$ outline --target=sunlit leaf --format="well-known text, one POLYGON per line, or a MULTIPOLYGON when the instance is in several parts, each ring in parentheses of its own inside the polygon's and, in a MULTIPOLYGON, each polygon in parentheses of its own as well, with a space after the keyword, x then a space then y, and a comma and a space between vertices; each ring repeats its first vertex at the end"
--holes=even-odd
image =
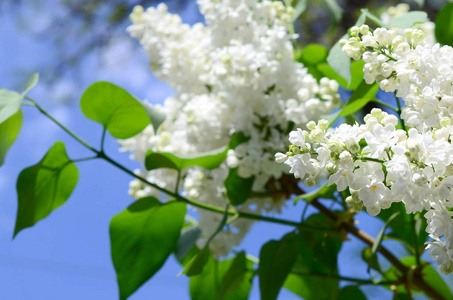
POLYGON ((187 155, 183 157, 179 157, 171 153, 165 152, 154 152, 150 150, 147 155, 145 159, 145 165, 147 170, 151 170, 161 168, 168 168, 178 170, 180 171, 186 168, 190 167, 197 166, 201 167, 205 169, 213 169, 218 168, 221 164, 226 158, 228 147, 223 147, 212 151, 201 153, 194 155, 187 155))
POLYGON ((0 124, 0 166, 3 165, 7 152, 14 142, 19 134, 22 124, 23 119, 23 115, 21 109, 13 115, 4 122, 0 124))
POLYGON ((98 122, 106 128, 114 138, 123 139, 132 137, 142 131, 146 126, 150 124, 150 118, 146 110, 142 104, 125 90, 109 82, 96 82, 86 89, 82 97, 80 103, 83 114, 88 118, 98 122))
POLYGON ((168 257, 176 248, 183 224, 186 211, 185 203, 173 201, 162 205, 156 198, 149 197, 138 200, 121 213, 112 218, 110 225, 111 252, 113 264, 116 271, 119 287, 120 299, 126 299, 155 274, 162 266, 168 257))
POLYGON ((54 210, 66 202, 77 184, 78 176, 78 170, 68 157, 66 153, 64 144, 58 141, 47 153, 39 163, 22 171, 19 175, 17 183, 18 203, 18 210, 14 234, 15 237, 22 229, 32 226, 40 220, 45 218, 54 210))
POLYGON ((34 73, 29 80, 22 94, 25 95, 27 93, 38 83, 39 79, 39 75, 38 73, 34 73))
POLYGON ((376 84, 372 84, 370 85, 365 83, 363 80, 362 82, 355 91, 347 103, 342 109, 338 117, 347 116, 352 114, 363 108, 366 104, 374 99, 376 94, 380 87, 376 84))
POLYGON ((16 92, 3 89, 0 89, 0 124, 4 122, 19 111, 23 97, 22 95, 16 92))

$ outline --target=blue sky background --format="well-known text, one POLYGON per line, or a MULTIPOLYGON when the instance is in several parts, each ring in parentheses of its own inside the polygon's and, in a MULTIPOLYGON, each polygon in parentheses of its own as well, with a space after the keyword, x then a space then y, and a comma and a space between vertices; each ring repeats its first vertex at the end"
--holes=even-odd
MULTIPOLYGON (((8 154, 5 164, 0 169, 0 265, 1 299, 116 299, 118 294, 114 270, 110 258, 108 228, 111 217, 125 209, 132 201, 127 194, 130 177, 101 160, 78 163, 80 178, 77 187, 67 203, 30 229, 24 230, 12 241, 17 205, 15 186, 16 179, 21 170, 38 162, 52 145, 58 140, 65 141, 70 158, 84 157, 91 154, 31 107, 24 107, 24 122, 22 132, 8 154)), ((155 78, 148 67, 148 59, 137 43, 124 32, 115 37, 112 44, 101 51, 90 54, 80 63, 81 67, 76 77, 67 74, 50 85, 40 84, 29 95, 43 105, 58 119, 90 143, 98 146, 101 134, 101 126, 83 117, 77 103, 83 91, 90 83, 101 80, 108 80, 123 87, 138 97, 153 102, 162 102, 164 98, 172 93, 170 88, 155 78)), ((23 29, 14 10, 7 10, 0 15, 0 87, 16 89, 24 86, 32 72, 41 72, 47 79, 52 77, 45 65, 60 58, 54 44, 23 29)), ((136 292, 130 299, 188 299, 188 280, 185 276, 175 277, 182 269, 172 256, 155 277, 136 292)), ((274 224, 257 223, 238 249, 245 249, 253 255, 258 256, 261 245, 272 238, 277 239, 293 228, 274 224)), ((339 267, 342 275, 367 278, 366 267, 359 257, 364 245, 354 240, 344 243, 340 255, 339 267)), ((108 136, 105 148, 113 158, 133 169, 139 166, 128 159, 128 154, 118 152, 118 146, 115 140, 108 136)), ((29 24, 37 28, 43 27, 48 21, 44 12, 24 5, 29 24)), ((375 237, 382 226, 381 222, 361 213, 358 218, 361 227, 375 237)), ((193 1, 179 12, 185 22, 190 23, 201 20, 193 1)), ((298 221, 304 206, 301 201, 296 207, 289 202, 282 217, 298 221)), ((383 288, 363 287, 371 299, 391 299, 391 293, 383 288)), ((41 1, 44 7, 56 7, 51 13, 59 13, 57 0, 41 1)), ((250 299, 259 299, 258 283, 255 279, 250 299)), ((279 299, 300 299, 287 291, 282 290, 279 299)), ((77 47, 78 40, 74 40, 74 44, 64 47, 77 47)), ((395 250, 394 244, 387 244, 395 250)))

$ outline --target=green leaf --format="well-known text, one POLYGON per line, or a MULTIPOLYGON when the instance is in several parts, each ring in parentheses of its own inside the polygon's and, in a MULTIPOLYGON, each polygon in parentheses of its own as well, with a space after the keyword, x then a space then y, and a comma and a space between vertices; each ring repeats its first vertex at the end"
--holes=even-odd
POLYGON ((336 189, 333 185, 329 186, 327 186, 328 182, 327 182, 321 186, 317 189, 311 192, 297 196, 294 200, 294 204, 295 204, 300 200, 302 199, 309 203, 313 200, 317 198, 329 198, 333 197, 333 193, 337 190, 336 189))
POLYGON ((23 95, 25 95, 27 93, 38 83, 39 79, 39 73, 34 73, 29 80, 22 94, 23 95))
POLYGON ((369 102, 374 99, 376 94, 380 87, 376 84, 369 85, 364 82, 366 81, 362 81, 362 82, 355 91, 352 95, 348 102, 342 109, 338 117, 342 117, 350 115, 356 112, 365 106, 369 102))
POLYGON ((246 259, 246 256, 244 252, 240 252, 233 261, 231 265, 222 280, 220 284, 217 300, 232 298, 227 295, 235 292, 237 293, 239 291, 241 295, 248 295, 251 287, 251 283, 253 266, 252 262, 246 259), (240 289, 244 290, 241 293, 240 289))
POLYGON ((335 80, 343 87, 350 90, 356 90, 363 79, 364 74, 363 67, 365 63, 361 60, 357 61, 353 61, 351 64, 351 79, 349 83, 335 72, 327 63, 321 63, 315 66, 317 70, 321 73, 323 77, 327 77, 331 79, 335 80))
POLYGON ((242 254, 240 253, 237 258, 219 262, 210 256, 202 273, 196 276, 192 276, 190 279, 190 294, 192 300, 247 300, 251 286, 251 282, 253 275, 251 262, 245 261, 241 258, 242 254))
POLYGON ((371 249, 372 248, 364 248, 362 251, 361 255, 363 260, 368 264, 368 269, 367 271, 369 272, 371 268, 380 272, 381 272, 381 268, 377 255, 373 255, 371 249))
POLYGON ((180 171, 186 168, 196 166, 211 170, 219 167, 226 158, 228 150, 228 147, 224 147, 211 151, 197 154, 193 155, 188 155, 183 157, 179 157, 173 154, 166 152, 154 152, 149 150, 147 155, 145 159, 145 165, 147 170, 151 170, 161 168, 167 168, 174 169, 180 171))
POLYGON ((401 292, 396 294, 395 294, 392 299, 393 300, 412 300, 412 298, 406 293, 401 292))
POLYGON ((350 90, 355 91, 359 86, 362 82, 364 77, 363 67, 365 63, 362 59, 358 61, 353 61, 351 64, 351 81, 349 84, 346 88, 350 90))
POLYGON ((21 109, 13 115, 7 119, 7 120, 0 124, 0 166, 3 165, 5 157, 9 149, 12 145, 16 139, 19 134, 22 124, 23 119, 23 115, 21 109))
POLYGON ((176 248, 175 253, 176 258, 180 261, 182 261, 186 255, 191 251, 192 247, 194 247, 197 240, 200 236, 202 232, 199 227, 193 227, 186 230, 183 230, 180 237, 176 248))
POLYGON ((190 277, 197 275, 203 272, 203 270, 208 261, 210 256, 210 251, 209 246, 207 243, 206 246, 195 256, 192 259, 187 265, 185 269, 181 272, 190 277))
POLYGON ((341 20, 343 15, 343 10, 338 4, 336 0, 323 0, 327 7, 333 19, 334 23, 334 24, 338 24, 341 20))
POLYGON ((234 133, 230 141, 229 146, 230 149, 235 149, 237 146, 250 140, 250 137, 246 136, 243 132, 237 132, 235 133, 234 133))
POLYGON ((80 104, 82 111, 86 117, 103 125, 110 133, 114 137, 120 139, 124 139, 132 137, 142 131, 146 126, 150 124, 150 119, 146 110, 142 104, 125 90, 109 82, 97 82, 88 87, 82 96, 80 104))
POLYGON ((320 63, 325 62, 328 55, 328 51, 327 48, 322 45, 318 44, 309 44, 303 48, 300 58, 301 62, 305 65, 316 65, 320 63))
MULTIPOLYGON (((322 72, 318 69, 318 65, 323 63, 326 64, 325 62, 328 54, 328 49, 323 46, 319 44, 310 44, 305 47, 300 52, 297 56, 297 61, 298 61, 304 64, 310 74, 319 81, 324 76, 322 72)), ((335 72, 332 70, 333 74, 335 72)))
MULTIPOLYGON (((391 238, 403 242, 407 249, 413 253, 415 252, 413 248, 413 241, 411 225, 411 215, 406 213, 405 209, 404 204, 400 203, 393 203, 389 209, 382 210, 378 217, 382 219, 385 222, 394 214, 397 212, 402 212, 398 214, 389 226, 393 231, 384 238, 391 238)), ((424 244, 428 236, 428 233, 426 233, 425 229, 427 225, 425 218, 421 217, 421 215, 417 215, 418 219, 416 220, 416 224, 419 223, 419 225, 416 229, 416 233, 418 237, 418 246, 422 253, 425 246, 424 244)))
POLYGON ((342 87, 347 88, 348 86, 348 82, 342 77, 336 73, 330 65, 326 63, 321 63, 317 65, 316 68, 323 76, 324 77, 326 77, 330 79, 336 80, 342 87))
POLYGON ((308 0, 298 0, 297 3, 294 8, 293 21, 294 21, 300 17, 306 9, 308 0))
POLYGON ((340 292, 338 300, 366 300, 367 298, 359 288, 360 287, 356 286, 348 285, 350 286, 346 286, 341 289, 340 292))
MULTIPOLYGON (((385 27, 385 25, 381 22, 380 18, 379 18, 370 12, 369 13, 368 9, 361 9, 362 16, 366 16, 366 18, 367 18, 373 22, 378 26, 381 27, 385 27)), ((363 20, 361 24, 357 24, 356 22, 356 26, 362 25, 364 22, 363 20)))
POLYGON ((22 95, 16 92, 3 89, 0 89, 0 124, 7 120, 8 119, 19 111, 23 97, 22 95))
POLYGON ((340 38, 337 42, 330 50, 327 58, 327 62, 332 69, 347 82, 350 82, 351 78, 351 74, 350 65, 351 65, 350 58, 345 55, 342 51, 340 44, 340 39, 347 39, 348 35, 346 34, 340 38))
POLYGON ((385 231, 390 224, 401 212, 398 211, 398 212, 393 213, 387 220, 384 226, 380 231, 371 248, 371 255, 376 255, 381 243, 384 236, 385 231))
POLYGON ((138 200, 121 213, 112 218, 110 225, 111 252, 113 264, 117 274, 117 279, 119 286, 120 299, 126 299, 155 274, 162 266, 170 254, 175 250, 185 218, 186 208, 185 203, 173 201, 162 205, 155 197, 148 197, 138 200))
POLYGON ((190 261, 182 272, 188 276, 192 276, 197 275, 201 273, 208 260, 210 256, 210 252, 209 248, 211 242, 216 235, 221 232, 227 221, 228 217, 228 212, 229 204, 225 209, 225 213, 220 223, 214 233, 210 236, 205 245, 203 249, 190 261))
POLYGON ((337 259, 338 253, 341 248, 341 242, 337 231, 335 230, 336 226, 332 221, 322 214, 314 214, 305 220, 304 224, 327 228, 330 227, 331 231, 323 231, 304 227, 300 229, 299 237, 300 241, 299 255, 292 272, 288 277, 284 285, 287 289, 307 300, 334 299, 338 298, 339 289, 338 285, 340 281, 336 278, 326 278, 329 276, 338 277, 337 259), (311 274, 318 274, 322 275, 323 279, 318 276, 311 274))
MULTIPOLYGON (((447 299, 453 299, 453 294, 449 287, 436 270, 429 264, 421 260, 421 265, 423 265, 423 269, 421 271, 424 278, 425 282, 442 295, 447 299)), ((384 272, 384 276, 383 280, 388 280, 392 281, 398 279, 396 274, 400 274, 400 272, 392 265, 388 270, 384 272)), ((410 257, 405 257, 399 260, 406 266, 410 267, 416 265, 416 260, 414 256, 408 256, 410 257)), ((406 289, 404 285, 400 285, 397 291, 400 293, 405 293, 406 289)), ((411 291, 415 292, 419 292, 418 289, 412 290, 411 291)))
POLYGON ((238 175, 238 168, 229 169, 229 173, 227 177, 224 182, 227 192, 227 194, 231 204, 235 205, 239 205, 244 203, 249 197, 252 191, 253 184, 256 176, 252 176, 248 178, 243 178, 238 175))
POLYGON ((444 6, 438 13, 435 20, 435 36, 437 41, 442 44, 446 45, 453 46, 453 3, 450 2, 444 5, 444 6))
POLYGON ((285 236, 279 241, 273 240, 267 243, 261 248, 260 255, 260 265, 258 270, 261 298, 263 300, 276 300, 282 286, 296 261, 298 254, 300 243, 299 238, 296 233, 290 233, 285 236))
POLYGON ((32 226, 40 220, 45 218, 54 210, 66 202, 77 184, 78 176, 78 170, 68 157, 66 153, 64 144, 57 141, 38 164, 23 170, 20 174, 17 181, 18 203, 18 211, 14 233, 14 237, 23 229, 32 226))
POLYGON ((160 125, 165 121, 166 117, 166 115, 160 111, 153 107, 149 105, 143 104, 147 112, 150 119, 155 133, 156 133, 160 125))
POLYGON ((413 27, 414 24, 419 23, 423 23, 427 21, 428 17, 426 12, 420 11, 412 11, 407 13, 406 13, 397 17, 390 22, 384 27, 393 28, 408 28, 413 27))

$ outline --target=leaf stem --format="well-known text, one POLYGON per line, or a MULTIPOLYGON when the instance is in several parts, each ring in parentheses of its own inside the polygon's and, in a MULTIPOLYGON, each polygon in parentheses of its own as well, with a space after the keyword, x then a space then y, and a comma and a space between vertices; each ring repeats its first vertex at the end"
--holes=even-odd
POLYGON ((399 113, 399 109, 394 107, 393 106, 386 103, 377 99, 373 99, 373 103, 374 102, 384 107, 386 107, 398 113, 399 113))
POLYGON ((106 135, 106 128, 104 125, 101 138, 100 147, 100 152, 104 152, 105 137, 106 135))
POLYGON ((415 216, 414 214, 410 214, 411 220, 411 230, 413 243, 416 261, 417 267, 421 269, 422 267, 420 259, 420 256, 418 244, 418 239, 416 231, 415 220, 415 216))
POLYGON ((400 100, 398 96, 397 97, 397 93, 395 90, 394 94, 394 98, 395 97, 398 108, 397 112, 399 115, 400 122, 403 129, 403 130, 407 132, 407 131, 404 121, 401 117, 402 110, 400 100))
POLYGON ((87 148, 97 154, 100 152, 98 151, 78 136, 61 123, 52 116, 45 110, 35 101, 29 97, 25 96, 26 99, 30 101, 31 102, 26 102, 26 105, 30 105, 34 106, 43 114, 51 120, 62 129, 71 136, 87 148))
POLYGON ((395 281, 377 281, 366 279, 354 278, 345 276, 316 273, 306 272, 298 270, 291 270, 291 273, 296 274, 302 276, 310 276, 324 278, 335 279, 347 281, 354 282, 360 285, 390 285, 397 284, 397 282, 395 281))
POLYGON ((385 163, 385 161, 384 160, 368 157, 360 156, 359 159, 363 161, 371 161, 381 163, 385 163))
POLYGON ((91 160, 96 159, 98 158, 97 154, 96 156, 92 156, 83 158, 75 159, 74 159, 70 161, 76 163, 79 162, 87 161, 91 160))

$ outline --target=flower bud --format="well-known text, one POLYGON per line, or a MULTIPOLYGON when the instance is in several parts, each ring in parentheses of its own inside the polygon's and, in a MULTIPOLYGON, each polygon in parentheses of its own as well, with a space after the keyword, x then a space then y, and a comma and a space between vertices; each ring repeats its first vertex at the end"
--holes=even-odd
POLYGON ((314 130, 316 127, 316 123, 313 121, 311 121, 307 123, 306 126, 309 130, 314 130))
POLYGON ((348 139, 345 143, 346 149, 352 154, 356 154, 360 151, 360 147, 359 143, 352 139, 348 139))
POLYGON ((344 145, 343 147, 342 143, 335 139, 330 139, 328 143, 329 150, 333 153, 339 155, 344 149, 344 145))
POLYGON ((283 163, 287 160, 288 156, 282 153, 279 152, 275 154, 275 161, 278 163, 283 163))
POLYGON ((329 121, 322 119, 318 121, 318 127, 322 130, 326 130, 329 126, 329 121))
POLYGON ((325 167, 328 172, 332 173, 336 173, 338 170, 338 169, 335 163, 331 162, 328 162, 325 167))

